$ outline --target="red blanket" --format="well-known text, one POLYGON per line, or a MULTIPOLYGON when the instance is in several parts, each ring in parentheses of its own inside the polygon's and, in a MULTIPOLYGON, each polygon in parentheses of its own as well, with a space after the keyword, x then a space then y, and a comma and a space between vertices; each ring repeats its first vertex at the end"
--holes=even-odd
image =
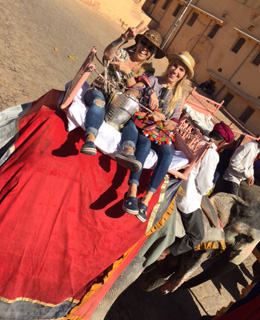
MULTIPOLYGON (((133 245, 144 235, 147 226, 133 216, 123 212, 122 207, 123 196, 127 189, 128 172, 107 156, 100 153, 95 156, 80 155, 79 150, 84 140, 84 131, 79 128, 68 134, 65 129, 65 123, 61 112, 55 110, 60 92, 52 90, 36 102, 26 116, 19 120, 19 137, 15 144, 15 151, 6 163, 0 168, 0 199, 1 203, 0 224, 0 296, 8 301, 22 297, 55 305, 69 298, 78 299, 82 297, 90 283, 94 279, 133 245)), ((140 194, 145 191, 150 172, 144 170, 140 184, 140 194)), ((149 210, 149 215, 158 198, 158 193, 153 197, 149 210)))

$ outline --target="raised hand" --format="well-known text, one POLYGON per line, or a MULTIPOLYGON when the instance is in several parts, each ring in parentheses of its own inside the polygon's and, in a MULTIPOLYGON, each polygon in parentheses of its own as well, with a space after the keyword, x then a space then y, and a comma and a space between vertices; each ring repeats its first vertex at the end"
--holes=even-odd
POLYGON ((110 62, 110 65, 114 65, 116 70, 120 71, 126 74, 130 73, 131 72, 131 68, 127 65, 126 61, 122 61, 117 55, 114 55, 114 61, 110 62))
POLYGON ((148 29, 147 26, 144 26, 143 28, 144 22, 145 21, 140 21, 142 22, 135 27, 129 27, 123 35, 123 36, 125 40, 131 40, 135 39, 136 35, 142 33, 148 29))

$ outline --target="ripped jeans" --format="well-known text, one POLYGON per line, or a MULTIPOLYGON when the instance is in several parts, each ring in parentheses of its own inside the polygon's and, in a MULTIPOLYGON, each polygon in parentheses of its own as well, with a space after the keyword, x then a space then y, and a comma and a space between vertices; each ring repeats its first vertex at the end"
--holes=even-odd
POLYGON ((91 133, 93 133, 96 137, 99 129, 102 124, 104 120, 105 114, 105 108, 106 102, 103 93, 95 89, 91 89, 86 92, 84 96, 84 100, 89 109, 84 120, 84 124, 86 129, 86 136, 91 133))

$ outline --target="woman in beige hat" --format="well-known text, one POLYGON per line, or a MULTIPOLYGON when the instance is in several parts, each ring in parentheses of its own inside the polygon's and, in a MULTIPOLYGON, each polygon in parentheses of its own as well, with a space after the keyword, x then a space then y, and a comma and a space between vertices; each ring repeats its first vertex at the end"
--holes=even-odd
MULTIPOLYGON (((144 126, 143 131, 138 130, 132 120, 129 120, 123 129, 121 141, 122 153, 116 156, 116 162, 132 171, 128 182, 129 186, 128 192, 124 196, 123 208, 125 212, 136 215, 141 222, 146 222, 146 214, 149 202, 164 178, 167 172, 173 156, 171 148, 169 144, 171 140, 164 137, 161 141, 153 134, 150 136, 144 126), (139 180, 145 160, 149 153, 151 147, 158 155, 158 161, 151 178, 146 192, 142 199, 137 200, 137 188, 139 184, 139 180)), ((149 86, 138 82, 136 89, 140 87, 142 96, 140 100, 142 104, 147 105, 150 109, 155 111, 148 116, 148 120, 154 123, 161 120, 164 124, 164 128, 172 130, 181 115, 181 111, 183 98, 182 89, 185 80, 193 77, 195 61, 189 52, 185 51, 181 53, 172 55, 166 70, 161 77, 149 76, 149 86)))
POLYGON ((160 48, 162 41, 161 35, 156 30, 148 30, 143 34, 139 34, 148 28, 143 28, 143 21, 135 28, 130 28, 116 40, 114 41, 105 49, 103 58, 105 63, 105 70, 104 74, 109 82, 105 82, 102 77, 96 78, 87 91, 84 97, 84 101, 88 107, 88 111, 85 118, 84 123, 86 130, 86 141, 81 148, 80 152, 89 155, 96 155, 95 139, 99 129, 104 120, 106 103, 107 104, 115 90, 114 85, 122 91, 136 84, 136 78, 145 72, 149 75, 153 74, 154 70, 151 63, 152 58, 162 58, 166 55, 160 48), (136 43, 131 47, 124 49, 120 47, 130 40, 135 40, 136 43))

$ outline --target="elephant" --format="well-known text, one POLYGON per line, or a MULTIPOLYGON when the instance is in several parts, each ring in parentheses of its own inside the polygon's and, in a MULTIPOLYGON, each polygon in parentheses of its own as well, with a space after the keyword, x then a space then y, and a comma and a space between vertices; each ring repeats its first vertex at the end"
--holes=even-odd
POLYGON ((210 200, 221 221, 224 228, 225 235, 226 249, 223 253, 215 255, 215 250, 198 251, 192 250, 180 256, 176 257, 169 255, 166 260, 156 264, 156 268, 145 275, 141 282, 142 288, 147 291, 160 287, 161 292, 165 294, 173 292, 179 288, 190 288, 198 285, 217 276, 222 275, 230 271, 242 263, 250 254, 260 240, 260 187, 256 185, 248 187, 246 183, 242 183, 239 190, 239 197, 230 194, 222 193, 218 193, 211 197, 210 200), (203 262, 209 258, 213 258, 210 267, 195 277, 188 280, 192 274, 203 262))
POLYGON ((185 288, 195 286, 214 277, 225 273, 231 270, 243 262, 249 255, 260 240, 260 186, 254 186, 248 187, 242 183, 240 190, 240 197, 224 193, 215 194, 210 200, 221 221, 224 228, 227 249, 221 253, 216 250, 208 250, 204 251, 192 250, 177 257, 168 254, 164 260, 156 261, 160 253, 156 253, 155 257, 148 263, 150 251, 156 251, 158 242, 162 249, 162 243, 165 248, 170 244, 172 235, 169 236, 169 232, 164 232, 173 228, 175 219, 174 214, 170 217, 164 227, 155 232, 158 233, 156 241, 148 243, 145 248, 140 250, 138 254, 125 269, 112 286, 92 315, 90 320, 99 320, 104 319, 111 306, 120 294, 131 284, 138 279, 142 289, 146 291, 150 291, 160 287, 161 292, 165 294, 176 290, 180 287, 185 288), (214 262, 206 272, 203 272, 197 276, 188 280, 196 269, 206 260, 212 258, 214 262))

